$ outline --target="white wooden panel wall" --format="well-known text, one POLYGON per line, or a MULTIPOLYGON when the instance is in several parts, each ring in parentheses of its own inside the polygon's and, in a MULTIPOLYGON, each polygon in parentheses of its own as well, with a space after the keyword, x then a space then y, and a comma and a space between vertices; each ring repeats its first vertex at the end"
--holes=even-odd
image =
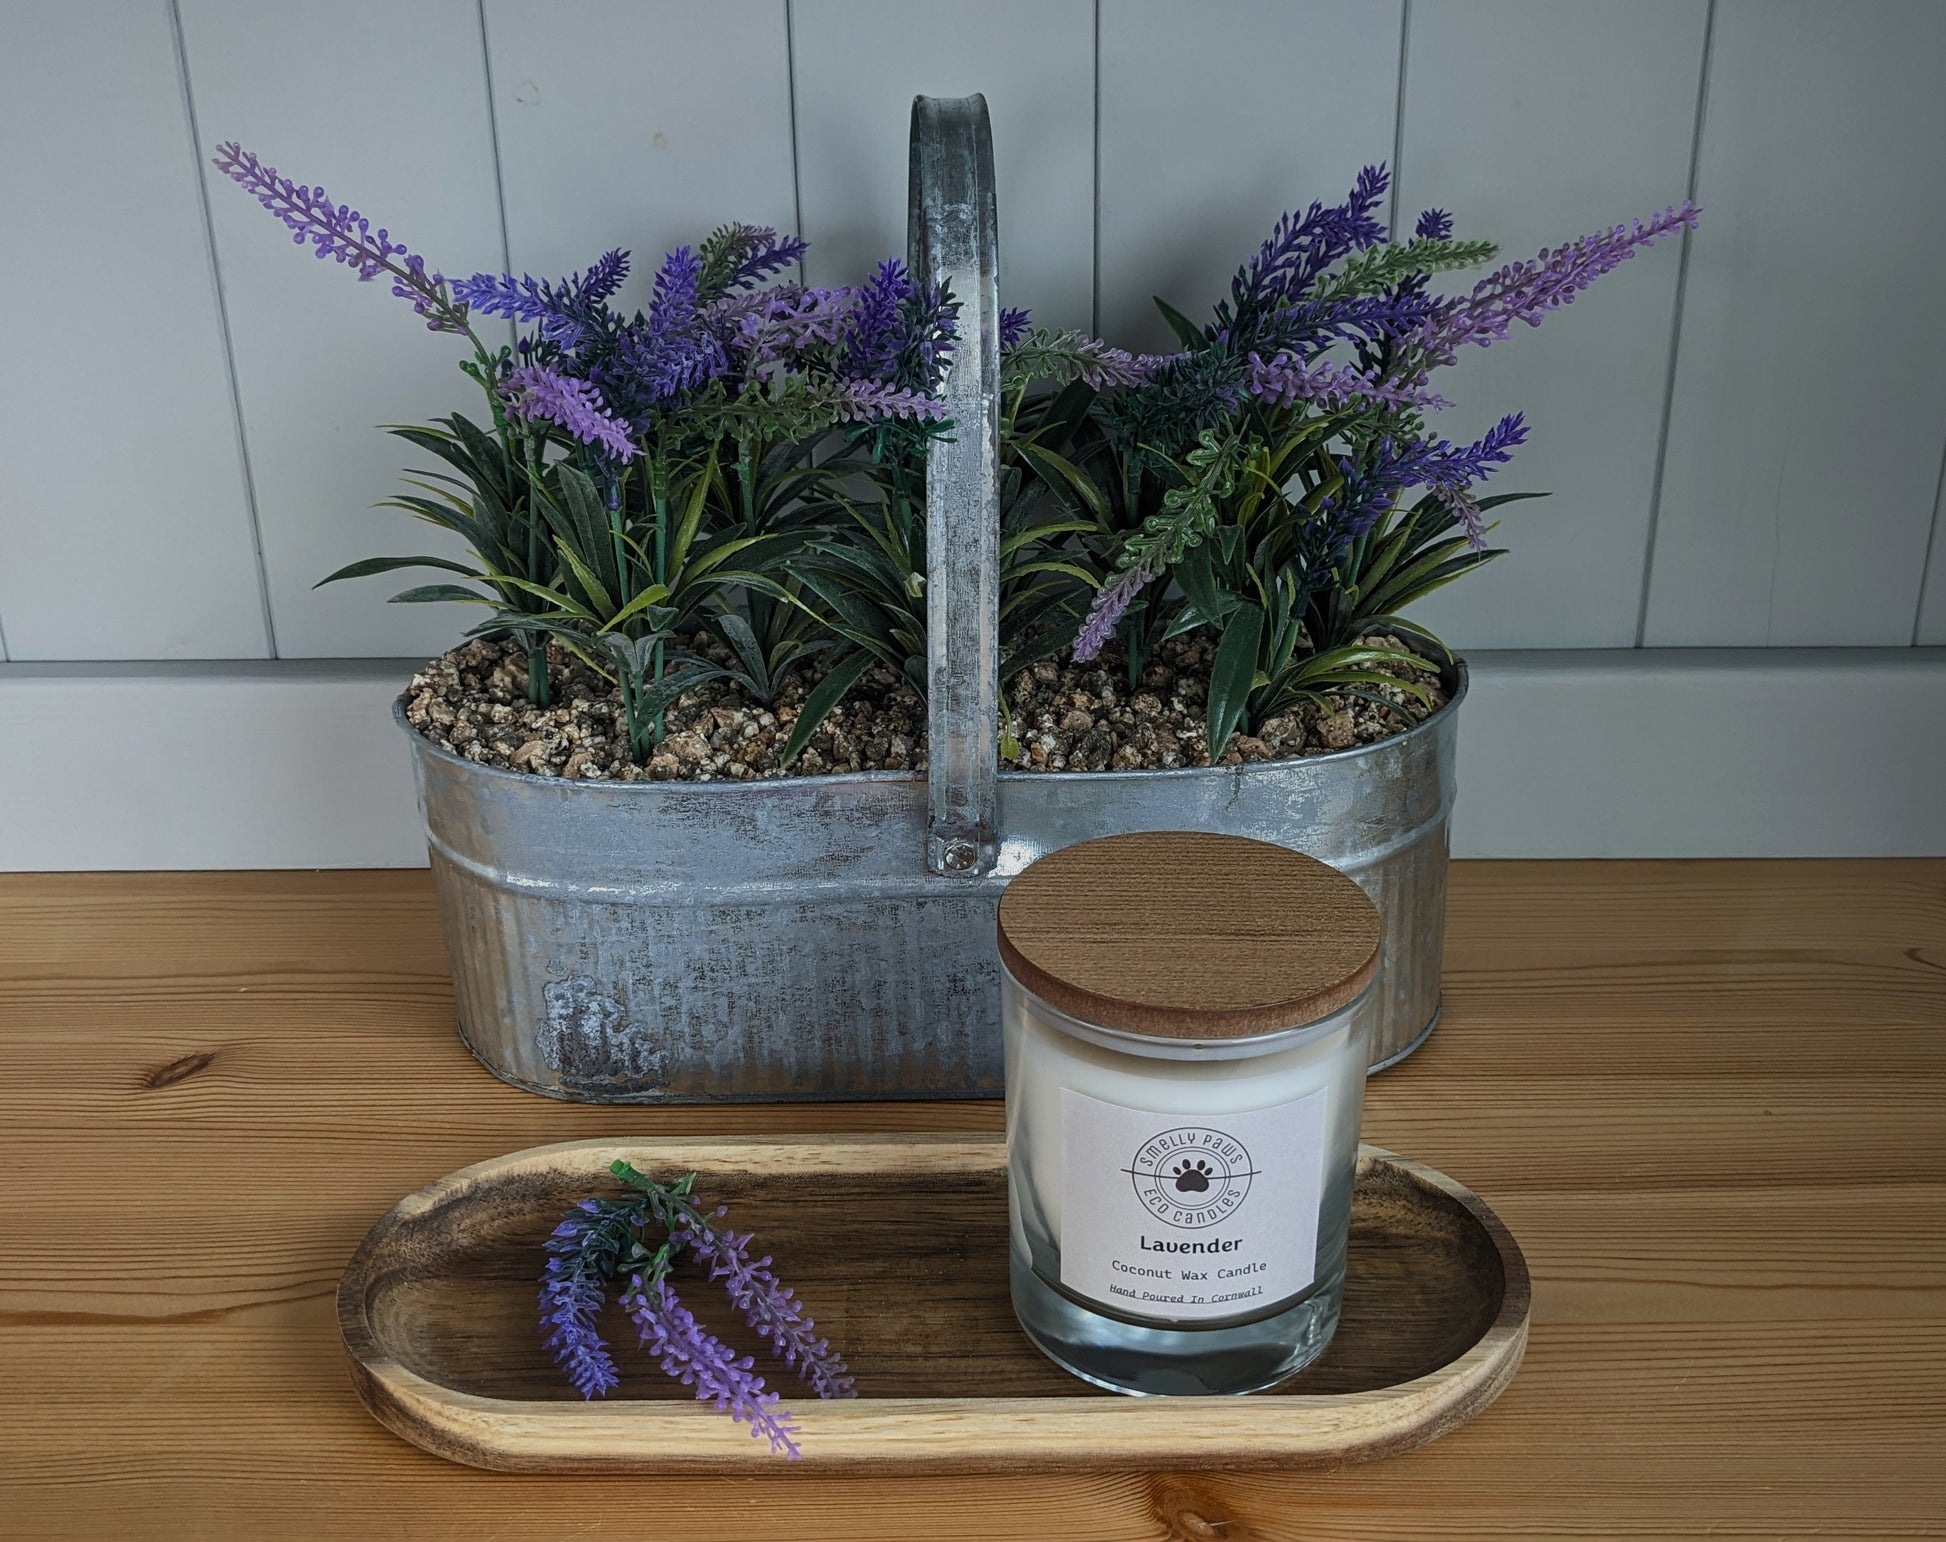
MULTIPOLYGON (((414 578, 365 580, 313 588, 324 575, 362 556, 452 550, 439 531, 374 504, 394 495, 412 453, 375 425, 420 421, 451 410, 481 411, 479 391, 456 370, 465 344, 427 330, 383 278, 361 285, 347 268, 305 258, 279 223, 212 167, 205 169, 261 532, 277 652, 284 657, 395 655, 449 647, 472 618, 452 607, 390 606, 383 601, 414 578)), ((179 0, 204 159, 216 143, 235 138, 297 182, 321 185, 451 276, 502 267, 504 256, 478 9, 474 0, 335 0, 326 5, 264 4, 259 0, 179 0)))
POLYGON ((906 256, 907 136, 913 95, 956 96, 984 92, 991 112, 1000 216, 1001 286, 1010 303, 1031 305, 1040 324, 1087 329, 1093 322, 1094 0, 881 0, 793 0, 798 163, 807 274, 817 284, 854 283, 886 256, 906 256))
POLYGON ((1697 186, 1707 221, 1691 252, 1644 640, 1649 644, 1909 644, 1935 511, 1946 419, 1946 299, 1939 284, 1946 220, 1941 171, 1946 148, 1946 6, 1931 0, 1718 0, 1697 186))
POLYGON ((484 6, 508 238, 514 271, 553 276, 585 268, 611 247, 630 249, 634 264, 619 304, 646 307, 661 256, 681 244, 695 245, 716 226, 733 219, 790 230, 798 224, 792 162, 790 70, 786 0, 728 0, 705 7, 674 0, 584 0, 572 5, 536 5, 530 0, 487 0, 484 6))
POLYGON ((0 624, 12 659, 266 657, 268 648, 247 496, 181 71, 167 0, 8 0, 0 6, 0 205, 8 212, 0 252, 0 284, 10 299, 0 391, 0 624))
POLYGON ((1200 310, 1284 208, 1338 195, 1365 161, 1397 162, 1402 219, 1438 202, 1518 254, 1681 197, 1692 172, 1707 213, 1699 238, 1643 255, 1568 312, 1449 373, 1462 403, 1445 425, 1456 437, 1518 405, 1536 433, 1504 484, 1556 493, 1508 512, 1509 558, 1428 609, 1459 646, 1946 642, 1946 541, 1937 529, 1946 422, 1946 313, 1933 272, 1946 241, 1946 4, 1928 0, 1133 0, 731 0, 705 7, 674 0, 343 0, 331 6, 180 0, 181 56, 170 0, 0 0, 0 190, 20 232, 0 253, 16 304, 0 401, 0 654, 17 659, 421 655, 451 642, 466 619, 441 607, 387 607, 385 579, 312 590, 324 572, 362 555, 439 548, 435 535, 376 504, 412 457, 372 427, 467 405, 452 340, 426 333, 387 288, 303 259, 278 225, 206 165, 215 142, 232 137, 386 224, 450 274, 505 264, 552 275, 620 243, 637 251, 636 300, 662 251, 728 217, 800 226, 814 241, 810 278, 842 281, 903 244, 906 115, 912 93, 984 90, 994 106, 1007 300, 1134 344, 1166 344, 1150 294, 1200 310))
MULTIPOLYGON (((1458 233, 1494 236, 1506 262, 1668 206, 1687 196, 1708 0, 1413 0, 1407 45, 1398 222, 1404 226, 1430 205, 1455 213, 1458 233)), ((1490 350, 1474 349, 1439 377, 1439 389, 1457 403, 1433 425, 1456 442, 1469 442, 1510 409, 1525 411, 1531 440, 1491 488, 1550 492, 1548 500, 1507 506, 1495 538, 1511 555, 1432 597, 1419 613, 1427 624, 1470 647, 1634 646, 1676 312, 1680 242, 1642 252, 1538 330, 1522 327, 1490 350)))
POLYGON ((1213 0, 1187 6, 1166 0, 1102 0, 1100 15, 1100 323, 1104 334, 1123 345, 1162 349, 1177 346, 1151 302, 1156 295, 1199 320, 1283 211, 1318 199, 1337 202, 1364 164, 1389 161, 1394 154, 1403 6, 1399 0, 1213 0))

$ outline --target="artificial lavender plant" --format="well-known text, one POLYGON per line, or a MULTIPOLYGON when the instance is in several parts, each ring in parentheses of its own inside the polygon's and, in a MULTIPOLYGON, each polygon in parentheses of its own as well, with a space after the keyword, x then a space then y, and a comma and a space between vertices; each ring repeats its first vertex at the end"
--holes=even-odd
POLYGON ((704 1327, 677 1295, 669 1279, 679 1253, 698 1261, 779 1360, 821 1398, 852 1398, 856 1391, 845 1362, 817 1332, 794 1293, 778 1281, 768 1256, 752 1257, 750 1236, 721 1225, 726 1209, 706 1210, 693 1196, 695 1173, 665 1186, 618 1159, 610 1169, 633 1193, 624 1201, 587 1197, 568 1213, 549 1238, 539 1300, 545 1343, 583 1398, 605 1395, 619 1385, 619 1373, 597 1321, 611 1288, 619 1286, 619 1301, 644 1347, 667 1375, 695 1389, 696 1397, 729 1414, 788 1458, 799 1457, 796 1424, 746 1355, 740 1356, 704 1327), (652 1229, 663 1239, 651 1246, 652 1229))

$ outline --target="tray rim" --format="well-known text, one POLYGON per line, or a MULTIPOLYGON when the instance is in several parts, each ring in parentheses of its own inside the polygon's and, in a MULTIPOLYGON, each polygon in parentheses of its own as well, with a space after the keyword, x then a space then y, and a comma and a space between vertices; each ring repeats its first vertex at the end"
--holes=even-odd
POLYGON ((1398 1454, 1445 1434, 1484 1411, 1509 1384, 1524 1356, 1531 1313, 1531 1278, 1520 1247, 1498 1215, 1478 1195, 1439 1170, 1371 1144, 1360 1144, 1360 1162, 1394 1166, 1412 1181, 1455 1199, 1485 1231, 1498 1253, 1506 1283, 1501 1308, 1482 1336, 1452 1361, 1415 1379, 1358 1393, 1227 1397, 1103 1397, 790 1399, 802 1436, 803 1460, 785 1463, 743 1427, 699 1402, 657 1399, 583 1403, 490 1398, 445 1387, 404 1366, 379 1341, 366 1310, 385 1249, 399 1228, 441 1206, 458 1202, 483 1183, 585 1157, 598 1169, 617 1157, 703 1170, 835 1172, 883 1169, 889 1150, 902 1147, 899 1164, 934 1172, 987 1172, 1006 1164, 1003 1135, 871 1133, 857 1135, 595 1138, 530 1147, 457 1170, 402 1199, 368 1231, 342 1273, 336 1300, 354 1391, 378 1422, 426 1452, 466 1465, 502 1472, 702 1475, 801 1472, 933 1472, 1331 1467, 1398 1454))

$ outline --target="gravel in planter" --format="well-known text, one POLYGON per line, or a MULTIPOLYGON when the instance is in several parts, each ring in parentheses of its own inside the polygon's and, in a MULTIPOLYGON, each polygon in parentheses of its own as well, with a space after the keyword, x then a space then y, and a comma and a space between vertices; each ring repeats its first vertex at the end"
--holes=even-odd
MULTIPOLYGON (((790 672, 772 705, 758 703, 732 681, 712 681, 685 695, 667 711, 665 739, 646 767, 628 761, 620 700, 609 681, 557 646, 548 654, 554 702, 542 709, 527 702, 527 653, 511 642, 479 640, 440 657, 413 679, 407 695, 407 719, 437 746, 489 767, 586 780, 737 780, 867 770, 925 770, 925 704, 890 669, 874 668, 818 729, 789 772, 777 763, 802 704, 822 672, 812 666, 790 672)), ((1203 719, 1213 644, 1194 635, 1163 643, 1136 688, 1130 689, 1125 659, 1108 652, 1091 663, 1042 661, 1018 673, 1007 685, 1013 739, 1003 748, 1002 768, 1053 771, 1173 769, 1209 765, 1203 719)), ((1413 672, 1434 694, 1428 707, 1387 686, 1375 691, 1403 709, 1404 717, 1357 696, 1337 692, 1264 722, 1253 736, 1233 736, 1220 763, 1232 765, 1331 752, 1388 738, 1446 703, 1431 669, 1413 672)), ((1396 637, 1373 636, 1361 641, 1403 651, 1396 637)), ((697 651, 717 651, 704 639, 697 651)))

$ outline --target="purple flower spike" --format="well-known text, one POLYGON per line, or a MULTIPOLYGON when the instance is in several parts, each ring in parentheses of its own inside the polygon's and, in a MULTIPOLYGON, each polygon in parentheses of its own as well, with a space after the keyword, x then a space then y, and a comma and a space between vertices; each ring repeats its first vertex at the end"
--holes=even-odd
POLYGON ((1361 402, 1374 402, 1438 410, 1450 406, 1450 402, 1424 387, 1379 379, 1376 370, 1361 370, 1352 365, 1319 361, 1309 364, 1287 351, 1281 351, 1267 362, 1254 352, 1249 355, 1250 392, 1273 406, 1290 407, 1301 401, 1320 401, 1339 406, 1361 402))
POLYGON ((1027 308, 1003 307, 998 325, 1000 346, 1004 352, 1017 346, 1026 333, 1030 325, 1031 313, 1027 308))
POLYGON ((752 1357, 738 1356, 700 1324, 662 1279, 646 1285, 640 1275, 633 1275, 621 1302, 636 1325, 643 1346, 658 1358, 664 1373, 696 1390, 696 1396, 751 1427, 752 1435, 768 1438, 772 1449, 794 1460, 802 1454, 792 1437, 797 1431, 789 1411, 780 1406, 777 1393, 766 1390, 763 1378, 754 1373, 752 1357))
POLYGON ((1140 566, 1127 569, 1099 591, 1074 645, 1073 656, 1077 662, 1088 662, 1097 657, 1139 592, 1150 582, 1152 575, 1140 566))
POLYGON ((1435 208, 1429 208, 1420 214, 1415 226, 1415 236, 1420 239, 1446 240, 1451 238, 1453 229, 1453 218, 1448 212, 1435 208))
POLYGON ((946 419, 948 409, 943 401, 925 394, 867 380, 842 380, 830 392, 830 401, 839 412, 839 421, 865 423, 894 418, 937 421, 946 419))
MULTIPOLYGON (((752 1236, 714 1228, 707 1217, 683 1225, 678 1236, 696 1257, 709 1268, 710 1279, 721 1282, 731 1302, 797 1375, 823 1399, 855 1397, 855 1385, 845 1362, 815 1330, 814 1321, 805 1315, 792 1290, 781 1285, 773 1271, 769 1255, 753 1260, 748 1252, 752 1236)), ((714 1217, 727 1213, 719 1207, 714 1217)))
POLYGON ((365 217, 347 206, 334 204, 323 188, 294 184, 233 141, 219 145, 212 164, 252 195, 292 231, 295 244, 311 244, 319 260, 327 258, 354 268, 363 282, 387 273, 393 277, 393 294, 410 301, 432 331, 464 332, 466 309, 448 296, 443 275, 427 271, 423 260, 392 239, 385 228, 373 230, 365 217))
POLYGON ((1515 320, 1537 327, 1548 312, 1571 302, 1598 279, 1640 250, 1681 231, 1694 230, 1701 212, 1696 205, 1685 200, 1645 222, 1638 220, 1584 237, 1525 262, 1507 265, 1481 281, 1469 295, 1442 301, 1425 322, 1417 342, 1427 364, 1451 364, 1465 345, 1485 346, 1506 338, 1515 320))
POLYGON ((514 415, 528 420, 551 422, 563 428, 583 443, 600 446, 619 461, 629 461, 638 451, 626 425, 608 413, 600 393, 594 386, 544 366, 526 365, 511 370, 501 389, 514 415))
POLYGON ((605 1394, 619 1385, 619 1374, 606 1345, 594 1326, 604 1300, 600 1282, 577 1273, 565 1258, 548 1258, 539 1296, 543 1326, 549 1330, 545 1344, 566 1373, 571 1384, 586 1400, 605 1394))

